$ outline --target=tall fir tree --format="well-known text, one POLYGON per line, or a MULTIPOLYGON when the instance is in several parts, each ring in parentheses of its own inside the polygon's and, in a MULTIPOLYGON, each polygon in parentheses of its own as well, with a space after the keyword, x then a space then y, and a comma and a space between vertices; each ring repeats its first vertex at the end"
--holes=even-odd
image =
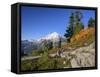
POLYGON ((91 17, 88 22, 88 27, 94 27, 95 25, 95 20, 91 17))
POLYGON ((75 30, 74 34, 76 34, 82 29, 84 29, 84 26, 82 22, 81 21, 81 20, 83 17, 82 13, 80 11, 76 11, 75 14, 75 30))
POLYGON ((80 32, 80 30, 84 29, 84 25, 81 21, 81 20, 83 17, 82 13, 79 11, 75 11, 77 12, 71 13, 70 18, 69 25, 66 30, 66 33, 64 35, 68 40, 69 43, 70 41, 70 39, 71 37, 79 32, 80 32))
POLYGON ((79 25, 80 25, 80 30, 83 29, 84 29, 84 25, 81 21, 79 25))
POLYGON ((69 26, 68 26, 64 35, 67 39, 68 41, 69 42, 70 42, 70 38, 71 38, 74 32, 74 13, 71 13, 69 24, 69 26))

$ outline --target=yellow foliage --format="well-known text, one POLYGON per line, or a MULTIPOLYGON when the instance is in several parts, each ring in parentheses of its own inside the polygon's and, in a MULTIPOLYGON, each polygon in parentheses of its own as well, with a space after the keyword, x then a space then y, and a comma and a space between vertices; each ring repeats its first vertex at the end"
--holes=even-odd
POLYGON ((82 41, 89 37, 90 36, 95 34, 95 28, 91 27, 92 28, 88 28, 84 30, 83 28, 79 33, 75 35, 71 38, 71 42, 79 41, 83 40, 82 41))

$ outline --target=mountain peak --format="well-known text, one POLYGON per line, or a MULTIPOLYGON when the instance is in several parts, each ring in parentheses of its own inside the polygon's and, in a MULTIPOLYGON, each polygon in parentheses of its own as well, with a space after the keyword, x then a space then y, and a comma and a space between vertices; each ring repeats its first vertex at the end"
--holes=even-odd
POLYGON ((60 36, 57 32, 53 32, 39 39, 40 40, 48 40, 55 39, 59 39, 60 37, 60 36))
POLYGON ((50 35, 55 36, 60 36, 57 32, 54 32, 50 33, 50 35))
POLYGON ((53 32, 47 35, 49 37, 60 37, 60 36, 57 32, 53 32))

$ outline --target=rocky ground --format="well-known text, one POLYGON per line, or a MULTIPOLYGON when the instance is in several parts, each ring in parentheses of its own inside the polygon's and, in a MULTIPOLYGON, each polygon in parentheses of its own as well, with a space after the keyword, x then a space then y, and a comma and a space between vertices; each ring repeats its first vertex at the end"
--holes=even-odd
MULTIPOLYGON (((95 66, 95 42, 94 42, 88 46, 78 48, 73 50, 74 49, 67 50, 69 51, 65 51, 61 54, 61 58, 62 57, 66 58, 66 62, 63 63, 70 62, 72 68, 76 67, 74 68, 79 67, 91 67, 95 66)), ((67 67, 66 66, 66 68, 67 68, 67 67)))

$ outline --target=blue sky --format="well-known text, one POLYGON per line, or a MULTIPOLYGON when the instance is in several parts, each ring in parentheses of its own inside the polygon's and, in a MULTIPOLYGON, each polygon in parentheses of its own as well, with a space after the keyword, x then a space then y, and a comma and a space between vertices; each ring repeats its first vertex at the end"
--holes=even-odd
MULTIPOLYGON (((22 29, 21 27, 22 31, 21 29, 22 40, 26 40, 39 39, 39 38, 48 34, 52 32, 56 32, 63 36, 65 32, 67 25, 68 27, 69 21, 69 17, 72 12, 77 11, 74 9, 67 9, 69 8, 64 9, 60 8, 62 9, 56 8, 48 8, 40 7, 36 7, 22 6, 21 9, 21 21, 22 29)), ((88 21, 90 17, 95 18, 95 11, 93 10, 80 10, 83 14, 83 16, 82 21, 85 26, 86 27, 87 27, 88 21)))

